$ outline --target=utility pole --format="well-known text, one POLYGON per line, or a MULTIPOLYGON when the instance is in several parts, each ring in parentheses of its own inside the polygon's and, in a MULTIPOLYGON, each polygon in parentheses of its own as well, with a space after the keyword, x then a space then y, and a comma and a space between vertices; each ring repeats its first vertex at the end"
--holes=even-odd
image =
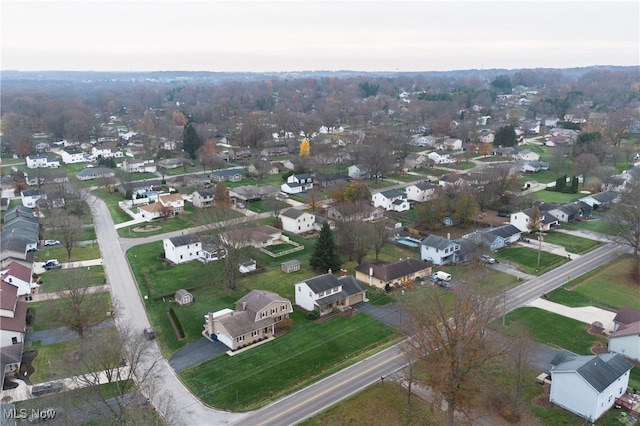
POLYGON ((539 248, 538 252, 537 265, 536 272, 539 272, 540 260, 541 252, 541 248, 543 240, 543 235, 540 233, 538 233, 539 248))

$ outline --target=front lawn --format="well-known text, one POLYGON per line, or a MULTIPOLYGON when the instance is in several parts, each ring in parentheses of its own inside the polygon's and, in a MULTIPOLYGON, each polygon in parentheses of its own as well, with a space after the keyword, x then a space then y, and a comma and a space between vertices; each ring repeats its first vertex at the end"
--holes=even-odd
POLYGON ((598 306, 612 310, 617 310, 624 305, 640 310, 639 286, 628 273, 634 261, 628 257, 622 257, 573 280, 562 287, 547 294, 549 300, 571 307, 598 306))
POLYGON ((543 274, 551 270, 556 268, 569 261, 567 258, 543 251, 538 252, 538 250, 522 247, 509 247, 498 250, 495 255, 495 258, 502 262, 506 261, 519 266, 519 269, 526 273, 534 275, 543 274), (538 253, 540 256, 540 267, 537 272, 538 258, 538 253))
POLYGON ((43 262, 52 259, 58 259, 61 263, 76 262, 86 260, 99 259, 101 256, 98 244, 90 244, 86 245, 73 247, 70 259, 68 257, 66 248, 61 246, 49 247, 45 247, 35 252, 34 262, 43 262))
POLYGON ((596 336, 588 333, 589 325, 557 314, 533 307, 521 307, 507 314, 506 319, 506 328, 501 327, 501 320, 497 320, 491 325, 495 330, 507 335, 511 333, 521 333, 522 329, 527 330, 536 342, 559 348, 563 348, 580 355, 591 354, 590 349, 595 345, 600 344, 606 347, 606 338, 602 336, 596 336))
POLYGON ((593 240, 559 232, 552 232, 544 235, 544 242, 561 246, 565 248, 565 250, 571 253, 582 254, 586 253, 600 247, 603 243, 593 240))
POLYGON ((105 189, 97 189, 91 192, 98 198, 99 198, 105 202, 108 208, 111 215, 112 219, 115 224, 126 222, 133 219, 121 209, 119 208, 118 203, 125 200, 125 198, 117 192, 109 191, 105 189))
POLYGON ((532 194, 536 201, 543 201, 549 203, 571 203, 585 196, 586 195, 579 192, 572 194, 553 191, 541 190, 542 191, 537 191, 532 194))
MULTIPOLYGON (((32 326, 33 331, 47 330, 64 327, 62 320, 56 311, 61 302, 58 299, 54 300, 47 300, 35 302, 29 302, 28 307, 35 309, 35 320, 32 326)), ((100 306, 100 312, 104 313, 103 318, 106 322, 109 318, 106 313, 112 310, 110 294, 109 292, 100 292, 102 293, 88 294, 85 296, 87 299, 97 299, 97 305, 100 306)), ((89 301, 93 305, 93 300, 89 301)))
MULTIPOLYGON (((74 279, 78 277, 78 272, 71 269, 51 270, 40 276, 42 283, 39 289, 39 293, 47 293, 61 291, 67 287, 69 279, 74 279)), ((81 271, 83 275, 82 279, 89 287, 105 285, 106 281, 104 270, 102 266, 93 266, 85 270, 81 271)))
POLYGON ((360 355, 365 351, 392 339, 398 335, 393 329, 362 313, 358 313, 351 317, 337 316, 324 322, 311 322, 301 311, 293 311, 294 328, 285 334, 278 336, 275 340, 253 348, 231 357, 223 355, 180 373, 180 377, 189 389, 205 403, 220 409, 243 411, 252 409, 269 401, 271 393, 281 396, 314 381, 343 365, 347 359, 360 355))
POLYGON ((588 220, 583 220, 574 224, 563 224, 563 228, 570 230, 583 230, 590 231, 607 235, 614 236, 615 234, 613 229, 610 224, 607 220, 599 219, 590 219, 588 220))

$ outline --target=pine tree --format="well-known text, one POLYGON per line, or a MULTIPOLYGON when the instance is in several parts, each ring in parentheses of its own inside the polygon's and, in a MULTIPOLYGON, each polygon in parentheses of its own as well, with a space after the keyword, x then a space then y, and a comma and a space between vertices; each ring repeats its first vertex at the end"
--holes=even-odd
POLYGON ((341 261, 338 255, 333 235, 328 223, 325 222, 320 231, 318 239, 316 243, 314 251, 310 258, 310 265, 314 270, 326 273, 330 269, 334 272, 338 271, 341 265, 341 261))
POLYGON ((191 159, 196 159, 196 153, 201 146, 202 146, 202 142, 196 132, 196 130, 190 122, 184 127, 183 134, 183 146, 184 150, 188 153, 191 159))

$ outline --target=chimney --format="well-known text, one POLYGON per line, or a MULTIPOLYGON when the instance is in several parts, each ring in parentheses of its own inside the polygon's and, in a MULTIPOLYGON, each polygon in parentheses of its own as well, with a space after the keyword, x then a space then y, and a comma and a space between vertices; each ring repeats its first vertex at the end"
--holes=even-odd
POLYGON ((447 233, 447 239, 450 239, 450 233, 447 233))
POLYGON ((209 335, 213 334, 213 313, 209 312, 211 313, 208 313, 207 322, 207 332, 209 335))
POLYGON ((242 309, 243 311, 246 310, 246 301, 243 301, 242 304, 242 309))

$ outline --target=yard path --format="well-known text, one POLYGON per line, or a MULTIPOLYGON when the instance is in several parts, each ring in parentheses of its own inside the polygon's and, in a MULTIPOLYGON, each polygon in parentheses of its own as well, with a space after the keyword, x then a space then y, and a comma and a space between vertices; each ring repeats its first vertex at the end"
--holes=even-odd
MULTIPOLYGON (((67 296, 67 290, 62 291, 45 293, 39 293, 32 292, 32 299, 28 301, 28 303, 46 300, 52 300, 62 298, 67 296)), ((108 292, 111 288, 107 285, 88 287, 85 294, 92 294, 104 292, 108 292)))
POLYGON ((539 298, 527 304, 527 306, 534 307, 558 314, 587 324, 591 324, 596 321, 602 323, 605 331, 609 333, 613 331, 614 324, 613 320, 617 313, 592 306, 580 307, 570 307, 547 300, 539 298))

